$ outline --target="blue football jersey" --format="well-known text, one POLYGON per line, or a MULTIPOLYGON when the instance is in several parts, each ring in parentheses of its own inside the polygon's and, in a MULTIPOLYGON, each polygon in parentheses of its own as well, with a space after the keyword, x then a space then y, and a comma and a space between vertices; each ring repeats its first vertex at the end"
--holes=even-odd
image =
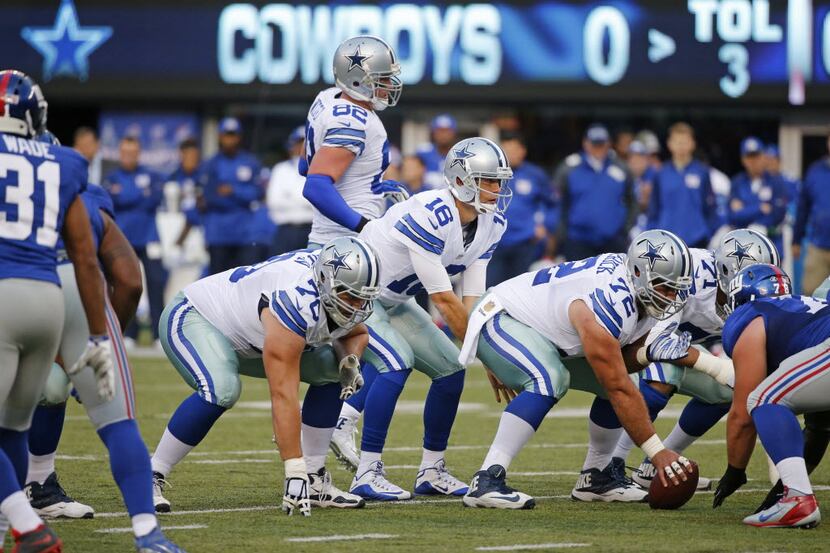
POLYGON ((59 285, 56 269, 57 260, 56 249, 67 209, 78 195, 86 189, 88 164, 82 156, 70 148, 43 143, 10 134, 0 133, 0 278, 19 278, 48 281, 59 285))
MULTIPOLYGON (((102 210, 110 216, 115 219, 113 203, 108 193, 103 187, 90 183, 85 191, 81 194, 81 198, 88 213, 93 234, 96 252, 100 246, 104 233, 104 220, 101 214, 102 210)), ((63 240, 59 239, 57 247, 59 264, 69 263, 70 261, 66 255, 63 240)))
POLYGON ((757 317, 763 317, 766 334, 767 372, 772 373, 783 360, 799 352, 816 345, 830 338, 830 310, 827 302, 807 296, 783 296, 775 298, 764 298, 744 304, 734 311, 727 320, 723 333, 723 344, 725 353, 731 357, 735 346, 744 329, 757 317))

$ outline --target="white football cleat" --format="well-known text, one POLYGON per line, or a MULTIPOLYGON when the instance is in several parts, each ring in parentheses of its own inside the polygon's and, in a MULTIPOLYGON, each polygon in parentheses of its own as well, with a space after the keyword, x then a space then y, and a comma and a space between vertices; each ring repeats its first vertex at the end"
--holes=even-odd
POLYGON ((816 527, 821 521, 820 511, 815 495, 801 495, 788 497, 788 491, 785 487, 784 497, 768 509, 744 518, 742 523, 756 527, 791 528, 801 528, 808 529, 816 527))
POLYGON ((323 467, 316 473, 309 473, 309 499, 312 506, 323 508, 331 507, 340 508, 362 508, 365 504, 365 500, 361 497, 344 491, 337 488, 332 481, 331 474, 323 467))
POLYGON ((595 468, 581 471, 578 481, 571 494, 572 499, 585 502, 645 502, 649 492, 616 473, 612 463, 601 471, 595 468))
POLYGON ((376 461, 370 465, 370 469, 359 475, 356 474, 351 485, 350 492, 366 499, 382 501, 387 501, 408 500, 412 497, 411 493, 390 482, 386 479, 382 461, 376 461))
POLYGON ((477 472, 474 477, 466 495, 462 499, 463 505, 467 507, 508 509, 512 510, 525 509, 533 509, 535 505, 535 500, 527 494, 518 491, 506 485, 506 470, 500 465, 493 465, 486 470, 477 472))
POLYGON ((463 496, 468 492, 469 488, 466 484, 450 474, 446 468, 445 460, 441 459, 431 467, 420 470, 416 478, 415 487, 414 491, 416 495, 438 495, 463 496))
POLYGON ((333 433, 330 444, 330 448, 339 462, 348 470, 352 472, 356 472, 359 465, 359 452, 356 446, 357 424, 357 420, 351 420, 345 417, 340 417, 333 433))
POLYGON ((30 503, 37 514, 42 517, 52 519, 58 518, 85 519, 94 518, 94 508, 77 501, 68 496, 57 480, 57 475, 53 471, 42 484, 33 481, 25 485, 24 491, 30 503))
POLYGON ((153 476, 152 480, 153 486, 153 500, 155 511, 161 513, 167 513, 171 511, 171 504, 167 499, 163 497, 163 490, 165 486, 170 485, 161 473, 157 472, 153 472, 153 476))
MULTIPOLYGON (((652 480, 656 475, 656 470, 650 460, 645 459, 637 469, 632 472, 632 480, 637 484, 645 489, 649 489, 652 480)), ((700 476, 698 482, 696 490, 699 491, 711 490, 712 486, 712 479, 700 476)))

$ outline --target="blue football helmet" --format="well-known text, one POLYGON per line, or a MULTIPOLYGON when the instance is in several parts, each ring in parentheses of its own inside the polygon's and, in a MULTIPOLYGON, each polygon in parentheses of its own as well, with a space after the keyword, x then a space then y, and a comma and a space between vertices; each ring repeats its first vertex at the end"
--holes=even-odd
POLYGON ((727 309, 730 313, 742 305, 759 298, 784 296, 792 293, 791 281, 788 275, 775 265, 769 264, 755 264, 741 270, 731 281, 729 285, 727 309))
POLYGON ((16 70, 2 70, 0 74, 0 131, 29 138, 33 138, 42 133, 46 127, 48 105, 39 86, 28 75, 16 70))
POLYGON ((60 146, 61 144, 58 138, 51 131, 44 129, 36 138, 37 141, 40 142, 53 145, 60 146))

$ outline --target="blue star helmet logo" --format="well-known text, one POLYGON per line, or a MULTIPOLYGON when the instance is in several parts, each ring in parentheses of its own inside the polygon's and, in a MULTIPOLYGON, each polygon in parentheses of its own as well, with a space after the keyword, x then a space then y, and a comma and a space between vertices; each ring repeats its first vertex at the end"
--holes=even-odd
POLYGON ((343 56, 349 61, 349 65, 348 70, 349 71, 356 67, 360 67, 365 73, 366 71, 363 65, 366 60, 372 57, 372 55, 361 55, 360 50, 359 44, 354 54, 350 56, 343 56))
POLYGON ((325 262, 324 261, 324 265, 332 268, 333 272, 333 278, 337 278, 338 271, 342 268, 349 270, 353 268, 345 262, 345 258, 349 255, 350 251, 341 255, 334 247, 333 250, 332 258, 325 262))
POLYGON ((83 81, 88 78, 88 57, 99 47, 112 36, 113 28, 108 26, 80 27, 77 11, 72 0, 62 0, 52 27, 24 27, 21 32, 21 37, 43 56, 43 80, 48 81, 54 76, 64 75, 73 76, 83 81))
POLYGON ((752 255, 749 251, 752 245, 744 245, 739 242, 736 239, 734 245, 735 248, 733 252, 727 254, 727 257, 732 257, 736 259, 738 269, 742 268, 743 263, 746 258, 754 262, 757 262, 756 258, 752 255))
POLYGON ((646 246, 647 250, 638 256, 638 258, 647 260, 649 264, 649 270, 654 270, 655 263, 659 260, 668 261, 668 259, 660 253, 665 244, 666 243, 661 243, 656 246, 646 239, 646 246))
POLYGON ((469 158, 474 157, 474 153, 467 151, 470 145, 468 142, 463 149, 453 150, 453 154, 454 158, 450 166, 451 168, 457 165, 464 167, 464 160, 469 158))

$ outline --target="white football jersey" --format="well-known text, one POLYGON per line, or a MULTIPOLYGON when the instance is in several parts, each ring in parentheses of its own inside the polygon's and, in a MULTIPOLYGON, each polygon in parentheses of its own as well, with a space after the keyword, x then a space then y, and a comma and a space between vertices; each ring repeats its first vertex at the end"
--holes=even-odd
POLYGON ((267 302, 268 308, 277 320, 287 328, 305 339, 308 346, 320 346, 348 333, 341 328, 329 333, 327 318, 323 312, 318 291, 313 278, 312 267, 317 258, 317 251, 300 250, 273 257, 258 264, 236 268, 204 278, 185 287, 183 292, 200 314, 230 340, 235 350, 241 357, 250 358, 261 357, 265 335, 260 318, 261 307, 267 302))
POLYGON ((465 248, 460 216, 449 188, 415 194, 407 200, 391 207, 383 217, 367 224, 359 236, 375 248, 380 265, 380 300, 385 306, 405 302, 424 288, 413 267, 410 257, 410 250, 429 256, 438 256, 450 277, 462 273, 479 259, 489 260, 507 226, 503 216, 493 214, 479 215, 475 235, 469 246, 465 248))
POLYGON ((627 257, 623 254, 604 254, 599 256, 577 261, 563 263, 538 271, 525 273, 495 286, 492 290, 511 317, 539 332, 569 356, 583 356, 584 351, 581 341, 568 316, 569 305, 576 300, 582 300, 593 312, 598 323, 602 326, 624 346, 634 342, 651 330, 658 321, 648 316, 640 317, 635 299, 634 287, 626 269, 627 257))
MULTIPOLYGON (((350 207, 368 219, 377 219, 384 213, 385 201, 382 195, 374 194, 371 189, 372 183, 381 181, 390 161, 390 148, 385 129, 377 114, 340 97, 342 92, 337 88, 329 88, 319 93, 309 111, 306 126, 306 155, 310 166, 315 153, 322 147, 339 147, 348 149, 356 156, 341 178, 335 184, 335 188, 350 207)), ((340 236, 352 236, 357 234, 331 220, 315 208, 309 241, 321 244, 340 236)))

